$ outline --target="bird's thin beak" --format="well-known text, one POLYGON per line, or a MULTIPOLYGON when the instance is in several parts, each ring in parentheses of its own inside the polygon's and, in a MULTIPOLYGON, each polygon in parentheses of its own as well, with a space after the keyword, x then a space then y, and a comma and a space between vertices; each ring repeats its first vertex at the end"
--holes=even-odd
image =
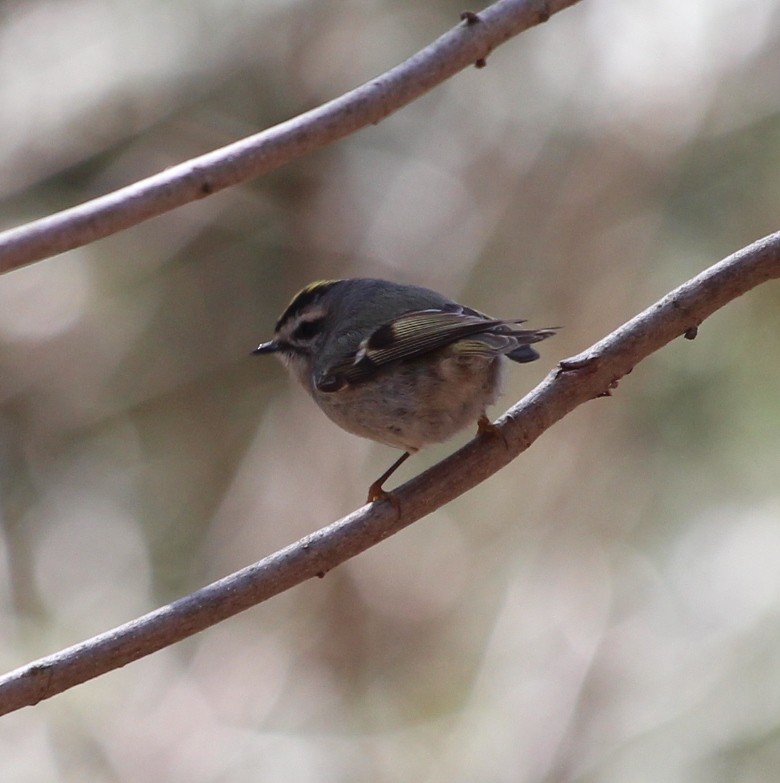
POLYGON ((261 344, 251 352, 254 354, 268 354, 276 352, 280 350, 280 345, 276 340, 272 340, 261 344))

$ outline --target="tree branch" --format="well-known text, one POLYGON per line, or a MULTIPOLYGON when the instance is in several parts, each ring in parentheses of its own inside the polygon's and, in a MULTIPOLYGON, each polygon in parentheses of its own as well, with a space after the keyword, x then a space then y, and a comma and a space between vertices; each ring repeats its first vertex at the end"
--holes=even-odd
POLYGON ((462 22, 401 64, 361 86, 319 107, 257 134, 183 163, 143 180, 83 204, 4 232, 0 233, 0 274, 48 257, 89 243, 231 186, 266 173, 383 119, 470 65, 482 65, 491 51, 519 33, 548 19, 550 15, 575 4, 579 0, 500 0, 477 14, 464 13, 462 22))
POLYGON ((85 681, 150 654, 232 616, 313 577, 322 576, 331 569, 395 533, 479 484, 527 449, 550 426, 584 402, 609 393, 637 363, 682 334, 692 340, 700 323, 721 307, 761 283, 780 276, 780 231, 730 256, 684 284, 578 356, 566 361, 497 422, 505 438, 477 437, 460 450, 396 490, 400 513, 388 501, 369 505, 250 566, 155 611, 84 642, 34 662, 0 678, 0 715, 34 704, 85 681))

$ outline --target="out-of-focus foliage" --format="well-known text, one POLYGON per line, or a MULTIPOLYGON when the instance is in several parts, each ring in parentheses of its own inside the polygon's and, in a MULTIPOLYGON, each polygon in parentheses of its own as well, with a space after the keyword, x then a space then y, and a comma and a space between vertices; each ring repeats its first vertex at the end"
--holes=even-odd
MULTIPOLYGON (((354 438, 329 423, 271 360, 248 356, 295 290, 317 277, 376 275, 431 285, 487 312, 565 328, 534 365, 511 368, 504 400, 510 405, 549 370, 715 260, 779 226, 780 183, 780 16, 773 0, 696 0, 669 2, 587 0, 493 53, 485 70, 472 69, 378 126, 274 173, 93 245, 0 277, 0 661, 6 670, 113 626, 254 560, 353 509, 396 452, 354 438)), ((192 640, 0 721, 0 777, 4 782, 419 781, 745 782, 776 779, 780 751, 780 353, 777 285, 769 285, 706 321, 695 343, 680 340, 637 368, 613 395, 578 409, 497 478, 349 564, 192 640)), ((294 2, 282 0, 8 0, 0 5, 0 215, 8 227, 69 206, 286 119, 392 66, 457 21, 461 5, 446 2, 294 2)), ((409 460, 400 480, 455 448, 454 442, 409 460)))

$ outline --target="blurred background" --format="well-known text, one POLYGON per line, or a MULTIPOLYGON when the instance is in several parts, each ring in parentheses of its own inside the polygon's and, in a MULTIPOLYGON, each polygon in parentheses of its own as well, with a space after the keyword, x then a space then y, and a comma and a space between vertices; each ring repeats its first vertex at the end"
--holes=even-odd
MULTIPOLYGON (((258 181, 232 189, 108 239, 0 277, 0 663, 5 671, 110 628, 262 557, 362 505, 367 486, 398 454, 347 434, 328 421, 271 359, 249 356, 294 293, 311 279, 375 275, 432 286, 487 313, 565 327, 533 365, 512 367, 498 416, 562 359, 579 352, 683 281, 747 243, 780 227, 780 8, 771 0, 587 0, 493 52, 484 70, 471 69, 384 122, 258 181)), ((171 649, 0 720, 0 779, 7 781, 185 782, 470 781, 656 783, 776 780, 780 756, 780 315, 780 288, 773 282, 736 301, 704 324, 695 343, 679 339, 626 376, 613 396, 581 406, 494 479, 350 563, 171 649)), ((112 190, 307 110, 391 67, 456 23, 462 2, 238 0, 8 0, 0 3, 0 222, 8 228, 112 190)), ((404 481, 469 439, 471 433, 410 459, 392 481, 404 481)))

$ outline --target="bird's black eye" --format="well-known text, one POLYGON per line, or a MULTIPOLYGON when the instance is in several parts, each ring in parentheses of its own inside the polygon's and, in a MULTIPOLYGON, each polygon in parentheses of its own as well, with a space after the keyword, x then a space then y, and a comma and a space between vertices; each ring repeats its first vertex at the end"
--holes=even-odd
POLYGON ((305 342, 312 340, 321 332, 324 322, 324 318, 317 318, 315 319, 303 321, 296 327, 291 336, 294 341, 305 342))

